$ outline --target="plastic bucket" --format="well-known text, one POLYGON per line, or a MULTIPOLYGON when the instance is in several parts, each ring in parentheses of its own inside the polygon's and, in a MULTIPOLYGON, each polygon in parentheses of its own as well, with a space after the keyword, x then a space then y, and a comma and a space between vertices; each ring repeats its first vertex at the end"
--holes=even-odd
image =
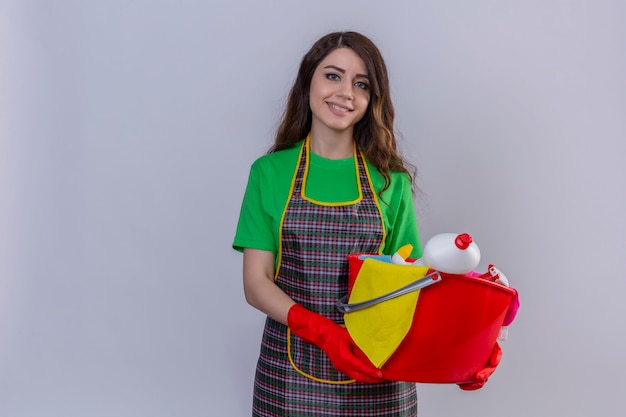
MULTIPOLYGON (((458 383, 473 382, 473 375, 487 364, 510 306, 517 298, 517 290, 483 279, 460 275, 453 275, 441 273, 441 282, 422 289, 416 307, 411 328, 397 349, 381 368, 386 379, 410 382, 431 383, 458 383)), ((362 262, 358 254, 348 255, 349 267, 349 290, 355 284, 362 262)))

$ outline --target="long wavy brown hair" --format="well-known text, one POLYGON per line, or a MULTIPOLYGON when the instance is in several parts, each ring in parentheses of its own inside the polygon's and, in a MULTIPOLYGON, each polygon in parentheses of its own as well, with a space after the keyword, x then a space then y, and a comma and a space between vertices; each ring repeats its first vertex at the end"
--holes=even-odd
POLYGON ((370 83, 370 100, 365 115, 354 127, 354 140, 369 162, 373 164, 384 178, 385 183, 379 195, 388 188, 390 181, 390 170, 407 173, 414 187, 415 168, 398 153, 396 138, 394 131, 394 109, 390 95, 388 72, 383 58, 378 48, 368 37, 356 32, 334 32, 321 37, 303 57, 295 82, 290 91, 285 109, 276 134, 275 143, 267 153, 271 153, 291 147, 310 132, 312 120, 312 114, 309 103, 310 84, 316 68, 327 55, 338 48, 350 48, 364 61, 370 83))

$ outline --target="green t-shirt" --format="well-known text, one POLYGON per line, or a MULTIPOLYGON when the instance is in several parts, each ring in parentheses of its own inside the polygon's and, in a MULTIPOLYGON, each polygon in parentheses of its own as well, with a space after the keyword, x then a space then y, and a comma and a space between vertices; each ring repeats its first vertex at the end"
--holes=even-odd
MULTIPOLYGON (((234 249, 242 251, 244 247, 270 251, 277 256, 280 221, 290 192, 291 183, 297 166, 302 140, 295 147, 262 156, 252 164, 233 244, 234 249)), ((379 203, 386 230, 386 238, 382 248, 382 254, 392 254, 405 244, 413 244, 412 257, 417 258, 421 256, 422 251, 417 224, 410 181, 405 173, 391 172, 391 180, 389 188, 383 193, 379 203)), ((325 202, 336 202, 353 201, 358 197, 357 174, 353 157, 338 160, 326 159, 311 152, 305 192, 306 196, 313 200, 325 202)), ((369 174, 375 191, 377 195, 384 185, 384 179, 374 166, 368 163, 369 174)))

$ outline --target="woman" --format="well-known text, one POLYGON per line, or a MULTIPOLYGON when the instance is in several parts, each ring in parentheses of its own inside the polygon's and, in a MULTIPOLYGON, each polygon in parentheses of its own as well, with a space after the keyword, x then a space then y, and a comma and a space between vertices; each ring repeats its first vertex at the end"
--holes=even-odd
POLYGON ((326 35, 317 41, 303 58, 272 148, 252 165, 233 247, 243 252, 244 292, 248 303, 267 315, 255 380, 253 416, 413 416, 417 414, 417 399, 414 384, 384 380, 382 373, 366 360, 358 359, 354 352, 357 348, 344 327, 342 315, 335 307, 337 299, 347 293, 347 253, 393 253, 406 243, 414 245, 413 257, 422 256, 412 197, 412 177, 397 152, 394 131, 394 110, 390 97, 387 70, 378 48, 366 36, 353 32, 338 32, 326 35))

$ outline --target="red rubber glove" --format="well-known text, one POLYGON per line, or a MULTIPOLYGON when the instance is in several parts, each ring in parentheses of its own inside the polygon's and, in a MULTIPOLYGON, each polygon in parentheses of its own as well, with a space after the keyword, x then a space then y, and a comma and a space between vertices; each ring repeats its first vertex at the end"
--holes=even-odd
POLYGON ((306 309, 302 305, 294 304, 288 312, 288 325, 292 332, 306 341, 314 344, 326 352, 334 367, 339 371, 360 382, 381 382, 383 378, 383 373, 370 362, 357 358, 354 353, 354 349, 358 349, 347 330, 329 319, 306 309))
POLYGON ((462 390, 476 390, 482 388, 487 381, 490 376, 494 373, 501 359, 502 355, 502 351, 497 341, 486 366, 482 369, 476 372, 473 382, 458 384, 462 390))

